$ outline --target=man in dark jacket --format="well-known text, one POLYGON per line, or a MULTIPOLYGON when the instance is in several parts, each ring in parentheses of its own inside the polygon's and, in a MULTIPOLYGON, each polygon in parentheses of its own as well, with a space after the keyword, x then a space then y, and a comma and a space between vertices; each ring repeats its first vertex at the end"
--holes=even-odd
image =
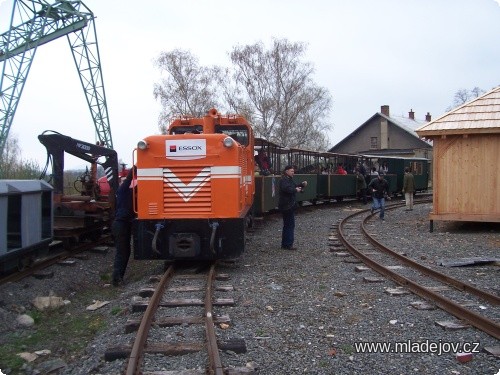
POLYGON ((114 262, 114 268, 112 278, 113 286, 120 286, 123 282, 124 276, 131 253, 132 222, 135 216, 133 208, 133 190, 137 180, 132 181, 133 175, 133 170, 137 170, 135 166, 128 171, 128 175, 120 185, 116 194, 116 204, 115 215, 112 227, 112 233, 114 237, 116 252, 114 262))
POLYGON ((372 215, 375 209, 380 208, 380 219, 384 221, 385 203, 385 196, 389 191, 389 187, 388 182, 384 179, 383 175, 379 175, 371 180, 368 186, 369 189, 371 189, 373 203, 371 209, 372 215))
POLYGON ((285 167, 283 175, 279 183, 279 200, 278 207, 282 213, 283 217, 283 226, 281 246, 282 249, 293 250, 297 249, 293 247, 294 239, 295 218, 294 213, 297 204, 296 201, 296 193, 301 191, 307 186, 307 182, 305 181, 297 185, 293 179, 294 173, 294 167, 289 165, 285 167))

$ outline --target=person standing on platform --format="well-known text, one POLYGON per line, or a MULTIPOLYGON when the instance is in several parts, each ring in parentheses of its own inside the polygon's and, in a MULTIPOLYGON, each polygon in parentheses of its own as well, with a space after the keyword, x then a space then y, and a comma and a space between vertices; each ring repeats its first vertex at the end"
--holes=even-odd
POLYGON ((380 208, 380 218, 383 222, 385 219, 384 215, 385 213, 385 197, 389 192, 389 184, 380 173, 377 177, 372 179, 369 184, 367 188, 371 189, 373 202, 371 209, 372 215, 375 210, 380 208))
POLYGON ((293 178, 295 170, 293 166, 289 165, 285 167, 281 180, 279 183, 279 200, 278 207, 282 213, 283 217, 283 225, 281 247, 282 249, 291 250, 297 250, 297 248, 293 246, 294 240, 295 216, 295 209, 297 205, 296 198, 296 192, 302 192, 307 185, 307 181, 304 181, 300 184, 296 184, 293 178))
POLYGON ((135 217, 135 213, 133 207, 133 190, 136 184, 136 180, 133 180, 134 170, 137 171, 135 166, 129 170, 126 177, 120 185, 116 194, 116 207, 114 220, 112 226, 112 232, 114 239, 116 249, 112 279, 113 286, 122 286, 123 280, 131 252, 132 223, 135 217))
POLYGON ((361 172, 360 168, 356 168, 356 189, 358 193, 358 195, 362 200, 364 205, 365 204, 367 203, 367 191, 366 193, 367 188, 367 184, 365 178, 365 177, 361 172))
POLYGON ((415 183, 413 174, 410 171, 409 167, 405 167, 404 171, 403 186, 402 192, 404 193, 406 206, 406 211, 414 210, 413 209, 413 197, 415 190, 415 183))

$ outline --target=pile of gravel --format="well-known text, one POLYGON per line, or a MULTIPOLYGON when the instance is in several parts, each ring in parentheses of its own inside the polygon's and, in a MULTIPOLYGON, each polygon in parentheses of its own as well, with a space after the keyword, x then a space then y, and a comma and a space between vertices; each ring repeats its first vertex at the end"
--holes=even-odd
MULTIPOLYGON (((246 353, 221 352, 224 366, 239 367, 248 365, 261 374, 405 374, 418 373, 441 374, 496 374, 500 368, 500 359, 484 352, 482 348, 500 345, 497 340, 473 328, 462 330, 445 330, 435 325, 435 321, 457 320, 441 310, 415 310, 410 304, 421 299, 411 294, 395 297, 385 293, 386 288, 396 286, 391 280, 373 284, 363 282, 363 277, 376 275, 371 271, 355 272, 355 265, 331 251, 329 238, 334 224, 355 210, 368 207, 355 203, 301 208, 296 217, 296 251, 280 250, 282 220, 279 215, 269 216, 248 236, 247 252, 235 263, 223 263, 219 272, 228 274, 235 290, 217 297, 233 297, 236 302, 234 307, 215 308, 215 314, 228 314, 231 319, 230 328, 216 328, 220 340, 244 339, 247 349, 246 353), (479 353, 474 353, 471 361, 464 363, 458 361, 455 353, 433 353, 426 349, 429 345, 448 350, 450 345, 479 343, 479 353), (394 350, 396 342, 412 345, 413 353, 391 352, 358 352, 356 343, 391 343, 394 350)), ((400 248, 410 257, 432 264, 444 259, 478 256, 499 257, 500 237, 499 226, 490 224, 470 225, 436 222, 434 232, 429 234, 428 214, 432 205, 424 204, 407 213, 402 209, 387 212, 385 223, 374 218, 373 222, 380 234, 379 238, 388 246, 400 248)), ((58 374, 118 374, 123 368, 123 361, 104 362, 103 355, 107 348, 132 342, 133 334, 123 334, 125 321, 133 315, 130 308, 132 298, 142 286, 147 286, 147 277, 135 282, 133 275, 138 272, 158 274, 164 265, 159 262, 142 263, 133 261, 130 267, 126 286, 117 290, 109 304, 96 311, 107 316, 107 329, 88 344, 83 354, 77 358, 60 358, 66 365, 58 374), (111 313, 118 308, 122 311, 118 316, 111 313)), ((58 268, 53 279, 45 280, 28 279, 1 287, 1 316, 4 331, 25 329, 16 325, 15 318, 22 306, 28 306, 33 296, 46 294, 48 290, 70 300, 83 291, 83 285, 105 285, 99 276, 111 266, 113 255, 111 251, 106 255, 80 262, 78 272, 58 268)), ((454 277, 462 277, 499 295, 498 265, 446 268, 454 277)), ((185 369, 198 368, 200 364, 191 362, 197 356, 186 356, 181 359, 167 359, 163 365, 165 370, 175 369, 180 362, 185 369)), ((45 359, 39 359, 25 371, 33 375, 45 359)), ((82 305, 81 314, 89 314, 82 305)), ((182 332, 181 327, 172 332, 182 332)))

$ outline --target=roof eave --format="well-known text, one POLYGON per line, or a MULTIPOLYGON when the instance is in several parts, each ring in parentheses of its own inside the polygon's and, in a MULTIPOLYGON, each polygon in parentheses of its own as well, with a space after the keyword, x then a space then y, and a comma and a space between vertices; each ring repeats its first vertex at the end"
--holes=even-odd
POLYGON ((496 128, 480 128, 458 129, 453 129, 431 130, 417 130, 416 133, 422 138, 427 138, 431 136, 453 135, 478 134, 500 134, 500 128, 496 128))

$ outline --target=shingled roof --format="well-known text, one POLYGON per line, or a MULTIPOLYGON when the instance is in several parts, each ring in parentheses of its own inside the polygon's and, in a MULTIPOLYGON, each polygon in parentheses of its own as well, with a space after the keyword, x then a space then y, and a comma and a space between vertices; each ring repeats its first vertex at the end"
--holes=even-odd
POLYGON ((450 134, 465 134, 488 133, 500 133, 500 86, 472 100, 417 129, 416 130, 417 134, 422 137, 436 136, 450 134))

